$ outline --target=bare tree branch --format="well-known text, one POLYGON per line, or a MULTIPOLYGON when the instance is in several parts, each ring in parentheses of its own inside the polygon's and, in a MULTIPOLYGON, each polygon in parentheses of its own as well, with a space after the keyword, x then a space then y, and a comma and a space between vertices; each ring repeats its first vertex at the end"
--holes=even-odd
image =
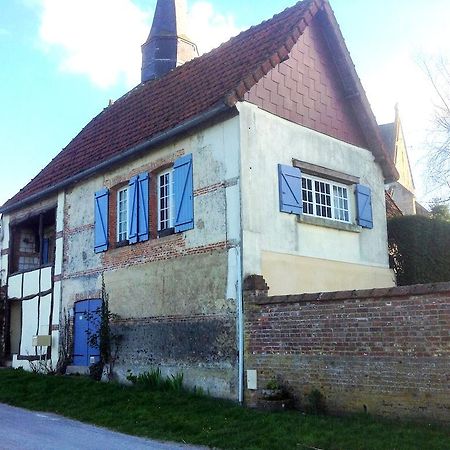
POLYGON ((430 83, 436 95, 436 102, 434 105, 434 112, 433 129, 430 133, 429 140, 430 146, 427 158, 428 177, 435 186, 441 189, 441 192, 448 191, 442 196, 450 198, 450 62, 443 57, 433 60, 425 60, 423 57, 420 64, 430 83))

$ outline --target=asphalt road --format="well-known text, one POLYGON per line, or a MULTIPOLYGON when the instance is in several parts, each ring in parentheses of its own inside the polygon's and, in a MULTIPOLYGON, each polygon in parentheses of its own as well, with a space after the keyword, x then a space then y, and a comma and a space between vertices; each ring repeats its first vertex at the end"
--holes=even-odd
POLYGON ((124 450, 128 449, 135 450, 198 450, 206 448, 169 443, 165 443, 134 437, 79 422, 48 413, 35 412, 0 404, 0 450, 124 450))

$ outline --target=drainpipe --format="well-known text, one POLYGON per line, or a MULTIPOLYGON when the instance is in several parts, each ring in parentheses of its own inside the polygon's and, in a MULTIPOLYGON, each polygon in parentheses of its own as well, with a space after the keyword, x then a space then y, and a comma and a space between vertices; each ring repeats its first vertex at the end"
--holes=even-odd
POLYGON ((238 388, 239 390, 238 395, 239 403, 243 404, 244 398, 244 331, 243 302, 242 279, 243 275, 242 270, 243 265, 242 262, 242 227, 241 230, 241 241, 237 254, 237 272, 236 295, 238 310, 238 353, 239 357, 238 362, 238 388))

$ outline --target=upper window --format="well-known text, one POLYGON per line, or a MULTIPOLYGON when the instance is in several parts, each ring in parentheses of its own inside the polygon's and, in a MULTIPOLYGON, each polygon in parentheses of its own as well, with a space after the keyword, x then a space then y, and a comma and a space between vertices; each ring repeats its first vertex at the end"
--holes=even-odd
POLYGON ((128 188, 126 187, 117 191, 117 241, 120 242, 128 239, 128 188))
POLYGON ((192 154, 187 154, 176 159, 172 168, 160 172, 151 177, 147 171, 134 176, 128 181, 128 185, 117 191, 115 197, 110 197, 109 189, 103 188, 94 193, 94 253, 101 253, 107 251, 109 246, 110 218, 116 221, 114 237, 120 244, 114 247, 120 247, 125 243, 131 245, 175 233, 185 232, 194 228, 194 199, 192 154), (116 207, 111 211, 112 217, 109 216, 110 206, 110 200, 116 207))
POLYGON ((359 183, 359 178, 346 174, 342 174, 333 170, 295 160, 295 166, 278 164, 278 175, 280 211, 290 214, 314 216, 332 220, 326 225, 322 222, 321 225, 327 226, 333 221, 342 222, 341 226, 334 223, 333 227, 344 228, 348 231, 348 224, 352 225, 353 221, 363 228, 372 229, 374 225, 372 206, 372 189, 359 183), (354 185, 355 205, 355 212, 350 211, 350 203, 349 194, 353 195, 353 188, 349 193, 350 185, 354 185), (327 179, 315 175, 319 172, 328 175, 327 179), (300 163, 306 173, 301 172, 300 163))
POLYGON ((11 226, 12 238, 12 249, 10 271, 12 273, 34 270, 40 267, 53 264, 54 260, 56 236, 56 210, 52 209, 27 219, 15 225, 11 226))
POLYGON ((173 208, 174 204, 173 193, 173 171, 170 169, 159 174, 158 177, 158 231, 163 231, 173 227, 173 208))
POLYGON ((350 216, 348 190, 347 186, 308 175, 303 174, 302 179, 302 190, 303 212, 305 214, 331 219, 344 222, 350 222, 350 216))

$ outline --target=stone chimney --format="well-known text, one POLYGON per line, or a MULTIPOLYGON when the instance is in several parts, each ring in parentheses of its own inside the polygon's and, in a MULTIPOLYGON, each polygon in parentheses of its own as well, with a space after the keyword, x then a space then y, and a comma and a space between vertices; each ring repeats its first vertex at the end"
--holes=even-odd
POLYGON ((186 0, 158 0, 151 30, 146 42, 142 47, 142 60, 141 81, 143 82, 154 79, 160 78, 176 67, 183 64, 198 55, 197 45, 190 41, 186 34, 187 22, 187 15, 186 0))

